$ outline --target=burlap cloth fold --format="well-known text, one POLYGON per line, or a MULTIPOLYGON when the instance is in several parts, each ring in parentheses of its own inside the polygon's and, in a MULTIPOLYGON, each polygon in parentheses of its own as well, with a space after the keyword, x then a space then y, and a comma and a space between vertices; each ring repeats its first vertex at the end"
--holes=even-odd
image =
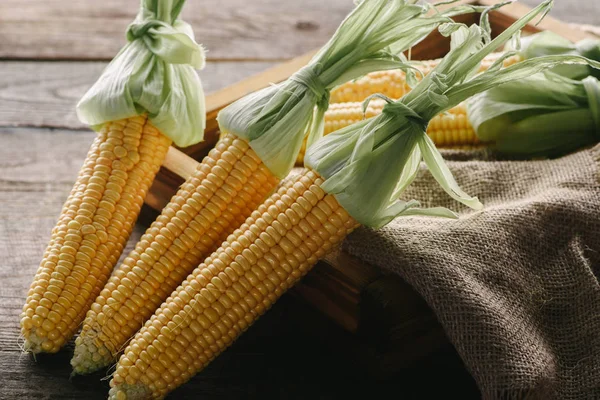
POLYGON ((598 280, 600 269, 600 145, 559 159, 538 161, 498 161, 487 151, 443 153, 457 180, 467 193, 478 196, 485 206, 482 212, 473 212, 449 198, 424 168, 406 193, 406 198, 420 199, 425 206, 443 206, 460 211, 460 220, 451 220, 421 217, 399 218, 380 230, 361 228, 348 237, 344 245, 346 251, 391 273, 397 274, 414 287, 433 309, 451 341, 475 379, 485 399, 539 398, 544 399, 600 399, 600 288, 598 280))

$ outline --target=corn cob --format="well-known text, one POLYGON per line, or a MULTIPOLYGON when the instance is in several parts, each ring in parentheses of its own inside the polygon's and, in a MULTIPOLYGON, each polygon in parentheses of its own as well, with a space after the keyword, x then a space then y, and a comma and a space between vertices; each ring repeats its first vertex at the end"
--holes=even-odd
MULTIPOLYGON (((330 103, 361 102, 371 95, 378 93, 382 94, 392 99, 399 99, 411 90, 406 81, 406 76, 404 72, 400 70, 388 70, 382 71, 372 72, 358 79, 343 84, 332 90, 330 103)), ((417 74, 417 79, 428 74, 438 65, 440 60, 428 60, 422 61, 414 66, 423 74, 417 74)), ((480 66, 480 71, 485 71, 503 54, 499 52, 491 54, 483 60, 480 66)), ((522 56, 516 55, 504 60, 503 65, 507 67, 522 60, 522 56)))
POLYGON ((25 339, 24 349, 33 352, 56 352, 75 334, 88 308, 106 282, 124 247, 136 221, 146 193, 163 161, 171 142, 147 121, 146 117, 139 116, 105 124, 92 145, 72 191, 64 206, 29 292, 21 317, 22 334, 25 339))
MULTIPOLYGON (((434 117, 430 122, 427 129, 427 133, 438 147, 449 147, 458 148, 479 146, 480 142, 469 122, 467 115, 466 104, 460 104, 447 112, 434 117)), ((373 99, 369 104, 365 112, 363 114, 363 106, 361 102, 341 103, 331 104, 325 115, 325 120, 324 135, 328 134, 358 122, 364 119, 370 118, 380 114, 386 102, 380 99, 373 99)), ((306 150, 306 139, 303 144, 296 163, 297 166, 302 166, 304 162, 304 157, 306 150)))
MULTIPOLYGON (((456 200, 475 210, 481 210, 483 206, 478 199, 462 191, 425 132, 424 126, 447 106, 458 105, 476 92, 490 89, 485 84, 469 76, 470 68, 522 28, 538 15, 548 13, 553 0, 546 0, 489 42, 490 29, 473 29, 457 27, 462 31, 452 39, 462 39, 468 34, 475 40, 463 41, 460 47, 453 42, 446 63, 440 64, 438 71, 447 76, 444 86, 426 80, 404 98, 387 106, 381 115, 366 123, 361 122, 347 132, 323 138, 310 151, 308 164, 315 167, 315 171, 309 169, 283 187, 255 211, 246 222, 237 230, 179 286, 131 341, 119 361, 110 384, 109 399, 161 398, 202 369, 244 331, 317 261, 361 223, 374 227, 383 226, 398 216, 425 215, 439 217, 457 217, 455 213, 443 208, 421 209, 416 201, 404 201, 399 198, 416 177, 422 160, 446 193, 456 200), (432 95, 442 96, 449 92, 446 103, 428 101, 432 95)), ((523 71, 537 71, 536 67, 553 67, 555 62, 548 58, 537 65, 512 68, 503 78, 516 80, 523 71)))
POLYGON ((71 362, 75 373, 82 374, 92 372, 113 363, 117 355, 132 336, 194 268, 217 248, 233 230, 240 226, 251 213, 274 189, 278 181, 270 172, 244 140, 229 134, 224 137, 203 161, 192 176, 183 185, 153 224, 149 228, 131 253, 117 269, 87 314, 81 333, 76 341, 75 353, 71 362))
MULTIPOLYGON (((379 93, 384 95, 393 99, 398 99, 410 91, 410 87, 406 81, 406 74, 400 70, 394 69, 392 70, 372 72, 358 79, 343 84, 331 91, 331 103, 342 103, 362 101, 373 94, 379 93)), ((415 66, 422 74, 426 75, 438 64, 439 60, 425 60, 415 66)), ((417 74, 418 79, 421 74, 417 74)))
MULTIPOLYGON (((375 71, 357 80, 340 85, 332 91, 332 102, 325 116, 324 136, 366 118, 370 118, 379 114, 385 104, 383 100, 375 99, 370 102, 364 114, 363 110, 362 101, 371 95, 378 93, 382 94, 392 99, 399 99, 411 90, 406 81, 404 72, 400 70, 375 71)), ((461 104, 446 113, 432 119, 427 132, 437 146, 444 147, 461 147, 477 145, 479 141, 468 121, 465 105, 461 104)), ((416 66, 425 76, 438 64, 440 60, 427 60, 416 66)), ((493 53, 481 62, 480 71, 486 70, 500 57, 502 53, 493 53)), ((303 165, 307 142, 305 138, 296 163, 297 167, 303 165)), ((516 55, 505 59, 502 66, 507 67, 521 60, 520 56, 516 55)))
POLYGON ((305 170, 300 176, 290 180, 253 212, 250 218, 238 229, 178 287, 132 340, 121 357, 111 381, 110 399, 123 399, 161 398, 176 387, 182 384, 203 368, 230 344, 276 301, 287 289, 295 284, 317 261, 338 244, 358 225, 338 203, 334 197, 325 193, 319 186, 324 181, 315 171, 305 170))
POLYGON ((72 337, 80 326, 90 305, 102 290, 119 258, 135 223, 147 191, 164 160, 172 142, 182 147, 202 141, 205 118, 202 86, 194 69, 204 66, 204 49, 195 42, 190 26, 177 19, 185 0, 141 0, 138 16, 127 29, 127 43, 104 70, 99 78, 80 100, 76 108, 78 118, 86 125, 101 128, 98 137, 92 145, 78 179, 63 209, 28 295, 21 317, 22 333, 25 339, 24 349, 33 352, 56 352, 72 337))

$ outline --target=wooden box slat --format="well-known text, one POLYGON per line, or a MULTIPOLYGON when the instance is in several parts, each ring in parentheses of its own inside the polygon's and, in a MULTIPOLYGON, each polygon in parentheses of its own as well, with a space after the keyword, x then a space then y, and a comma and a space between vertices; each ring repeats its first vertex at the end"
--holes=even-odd
MULTIPOLYGON (((415 292, 398 278, 385 276, 379 269, 361 262, 340 250, 322 260, 291 292, 317 308, 347 330, 361 337, 366 342, 365 353, 375 357, 379 367, 389 372, 433 350, 445 340, 441 328, 433 315, 415 292)), ((196 145, 183 149, 172 147, 146 199, 146 204, 154 210, 162 209, 186 178, 192 174, 199 162, 217 142, 219 134, 216 116, 219 110, 236 100, 250 93, 287 78, 307 63, 315 52, 313 51, 276 66, 224 89, 207 96, 207 127, 204 141, 196 145)), ((449 50, 449 40, 434 32, 411 50, 411 58, 416 59, 432 59, 441 57, 449 50)), ((490 14, 490 21, 493 32, 499 33, 531 9, 519 3, 514 3, 490 14)), ((551 30, 573 41, 581 40, 588 35, 581 31, 573 29, 548 15, 538 26, 528 26, 524 31, 529 33, 541 30, 551 30)), ((459 16, 458 21, 470 24, 478 21, 478 15, 459 16)), ((490 5, 497 2, 491 0, 461 1, 466 4, 490 5)))

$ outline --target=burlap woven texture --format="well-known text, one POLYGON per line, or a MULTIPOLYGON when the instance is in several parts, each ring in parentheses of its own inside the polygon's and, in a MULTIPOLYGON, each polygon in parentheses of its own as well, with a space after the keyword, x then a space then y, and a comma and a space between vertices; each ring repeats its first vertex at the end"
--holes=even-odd
POLYGON ((425 206, 445 206, 460 212, 460 220, 451 220, 421 217, 398 218, 380 231, 361 228, 348 237, 344 245, 346 251, 391 273, 397 274, 414 287, 430 305, 477 383, 484 399, 600 399, 600 287, 598 281, 600 270, 600 145, 558 159, 538 161, 497 161, 489 151, 453 151, 443 153, 460 185, 470 194, 478 196, 485 206, 484 211, 474 212, 450 199, 423 167, 418 178, 406 193, 406 198, 420 199, 425 206))

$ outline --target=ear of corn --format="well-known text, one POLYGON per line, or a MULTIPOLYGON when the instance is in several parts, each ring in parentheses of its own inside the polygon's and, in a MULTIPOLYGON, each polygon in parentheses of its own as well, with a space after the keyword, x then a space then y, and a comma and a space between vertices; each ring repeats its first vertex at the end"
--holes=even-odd
MULTIPOLYGON (((343 84, 332 90, 331 95, 331 103, 361 102, 371 95, 379 93, 384 95, 392 99, 399 99, 410 91, 410 87, 406 81, 406 75, 401 69, 372 72, 358 79, 343 84)), ((417 62, 414 66, 420 73, 416 74, 417 79, 427 75, 439 64, 440 60, 428 60, 417 62)), ((489 55, 481 62, 480 71, 485 71, 495 62, 501 57, 503 53, 497 52, 489 55)), ((504 60, 503 65, 507 67, 524 59, 519 55, 514 55, 504 60)))
POLYGON ((278 181, 268 170, 245 141, 230 134, 224 137, 202 162, 195 173, 184 184, 141 239, 134 250, 117 269, 87 314, 81 333, 76 341, 75 353, 71 362, 75 373, 82 374, 91 372, 111 364, 130 338, 195 267, 218 247, 235 228, 239 227, 250 214, 268 195, 275 187, 278 181))
POLYGON ((21 317, 22 334, 25 339, 25 350, 33 352, 56 352, 72 337, 79 327, 88 308, 106 282, 133 228, 146 193, 163 161, 171 141, 147 122, 147 118, 141 116, 105 124, 92 145, 72 191, 64 206, 29 292, 21 317))
MULTIPOLYGON (((457 148, 478 146, 480 142, 474 130, 469 122, 466 105, 460 104, 447 112, 434 117, 430 122, 427 128, 427 133, 438 147, 448 147, 457 148)), ((386 102, 380 99, 373 99, 369 104, 365 113, 362 103, 358 102, 331 104, 329 109, 325 115, 325 124, 324 135, 331 133, 361 121, 375 116, 380 114, 386 102)), ((303 166, 307 143, 305 139, 296 163, 299 166, 303 166)))
POLYGON ((131 341, 118 363, 111 382, 110 399, 123 399, 160 398, 192 377, 227 347, 278 299, 286 290, 297 282, 323 256, 342 241, 345 236, 358 225, 339 205, 333 196, 325 193, 319 186, 323 180, 314 171, 306 170, 302 175, 288 182, 254 211, 249 219, 238 229, 180 285, 131 341))
MULTIPOLYGON (((360 121, 380 114, 385 104, 384 100, 378 99, 371 100, 364 113, 362 102, 368 97, 377 93, 382 94, 392 99, 398 99, 410 92, 410 88, 406 81, 406 74, 400 70, 374 71, 361 78, 341 85, 332 91, 331 96, 332 102, 325 116, 324 135, 328 134, 360 121)), ((444 147, 462 147, 478 145, 479 141, 467 117, 465 104, 461 104, 445 113, 433 118, 428 127, 427 132, 437 146, 444 147)), ((422 75, 417 74, 417 78, 428 75, 432 69, 439 64, 440 60, 426 60, 416 64, 416 68, 420 71, 422 75)), ((486 71, 503 53, 493 53, 484 59, 480 67, 480 71, 486 71)), ((303 166, 306 150, 307 141, 305 138, 296 162, 297 166, 303 166)), ((520 61, 523 57, 515 55, 503 60, 503 66, 507 67, 520 61)))
POLYGON ((79 101, 75 110, 81 122, 100 131, 90 150, 76 183, 63 209, 28 295, 21 317, 22 334, 25 340, 24 349, 33 352, 56 352, 75 334, 91 304, 104 286, 119 258, 135 223, 147 191, 164 160, 172 140, 179 145, 190 145, 202 140, 205 123, 204 97, 199 78, 194 69, 204 66, 204 50, 194 41, 191 27, 177 18, 185 0, 142 0, 137 18, 127 29, 127 43, 103 71, 100 77, 79 101))

